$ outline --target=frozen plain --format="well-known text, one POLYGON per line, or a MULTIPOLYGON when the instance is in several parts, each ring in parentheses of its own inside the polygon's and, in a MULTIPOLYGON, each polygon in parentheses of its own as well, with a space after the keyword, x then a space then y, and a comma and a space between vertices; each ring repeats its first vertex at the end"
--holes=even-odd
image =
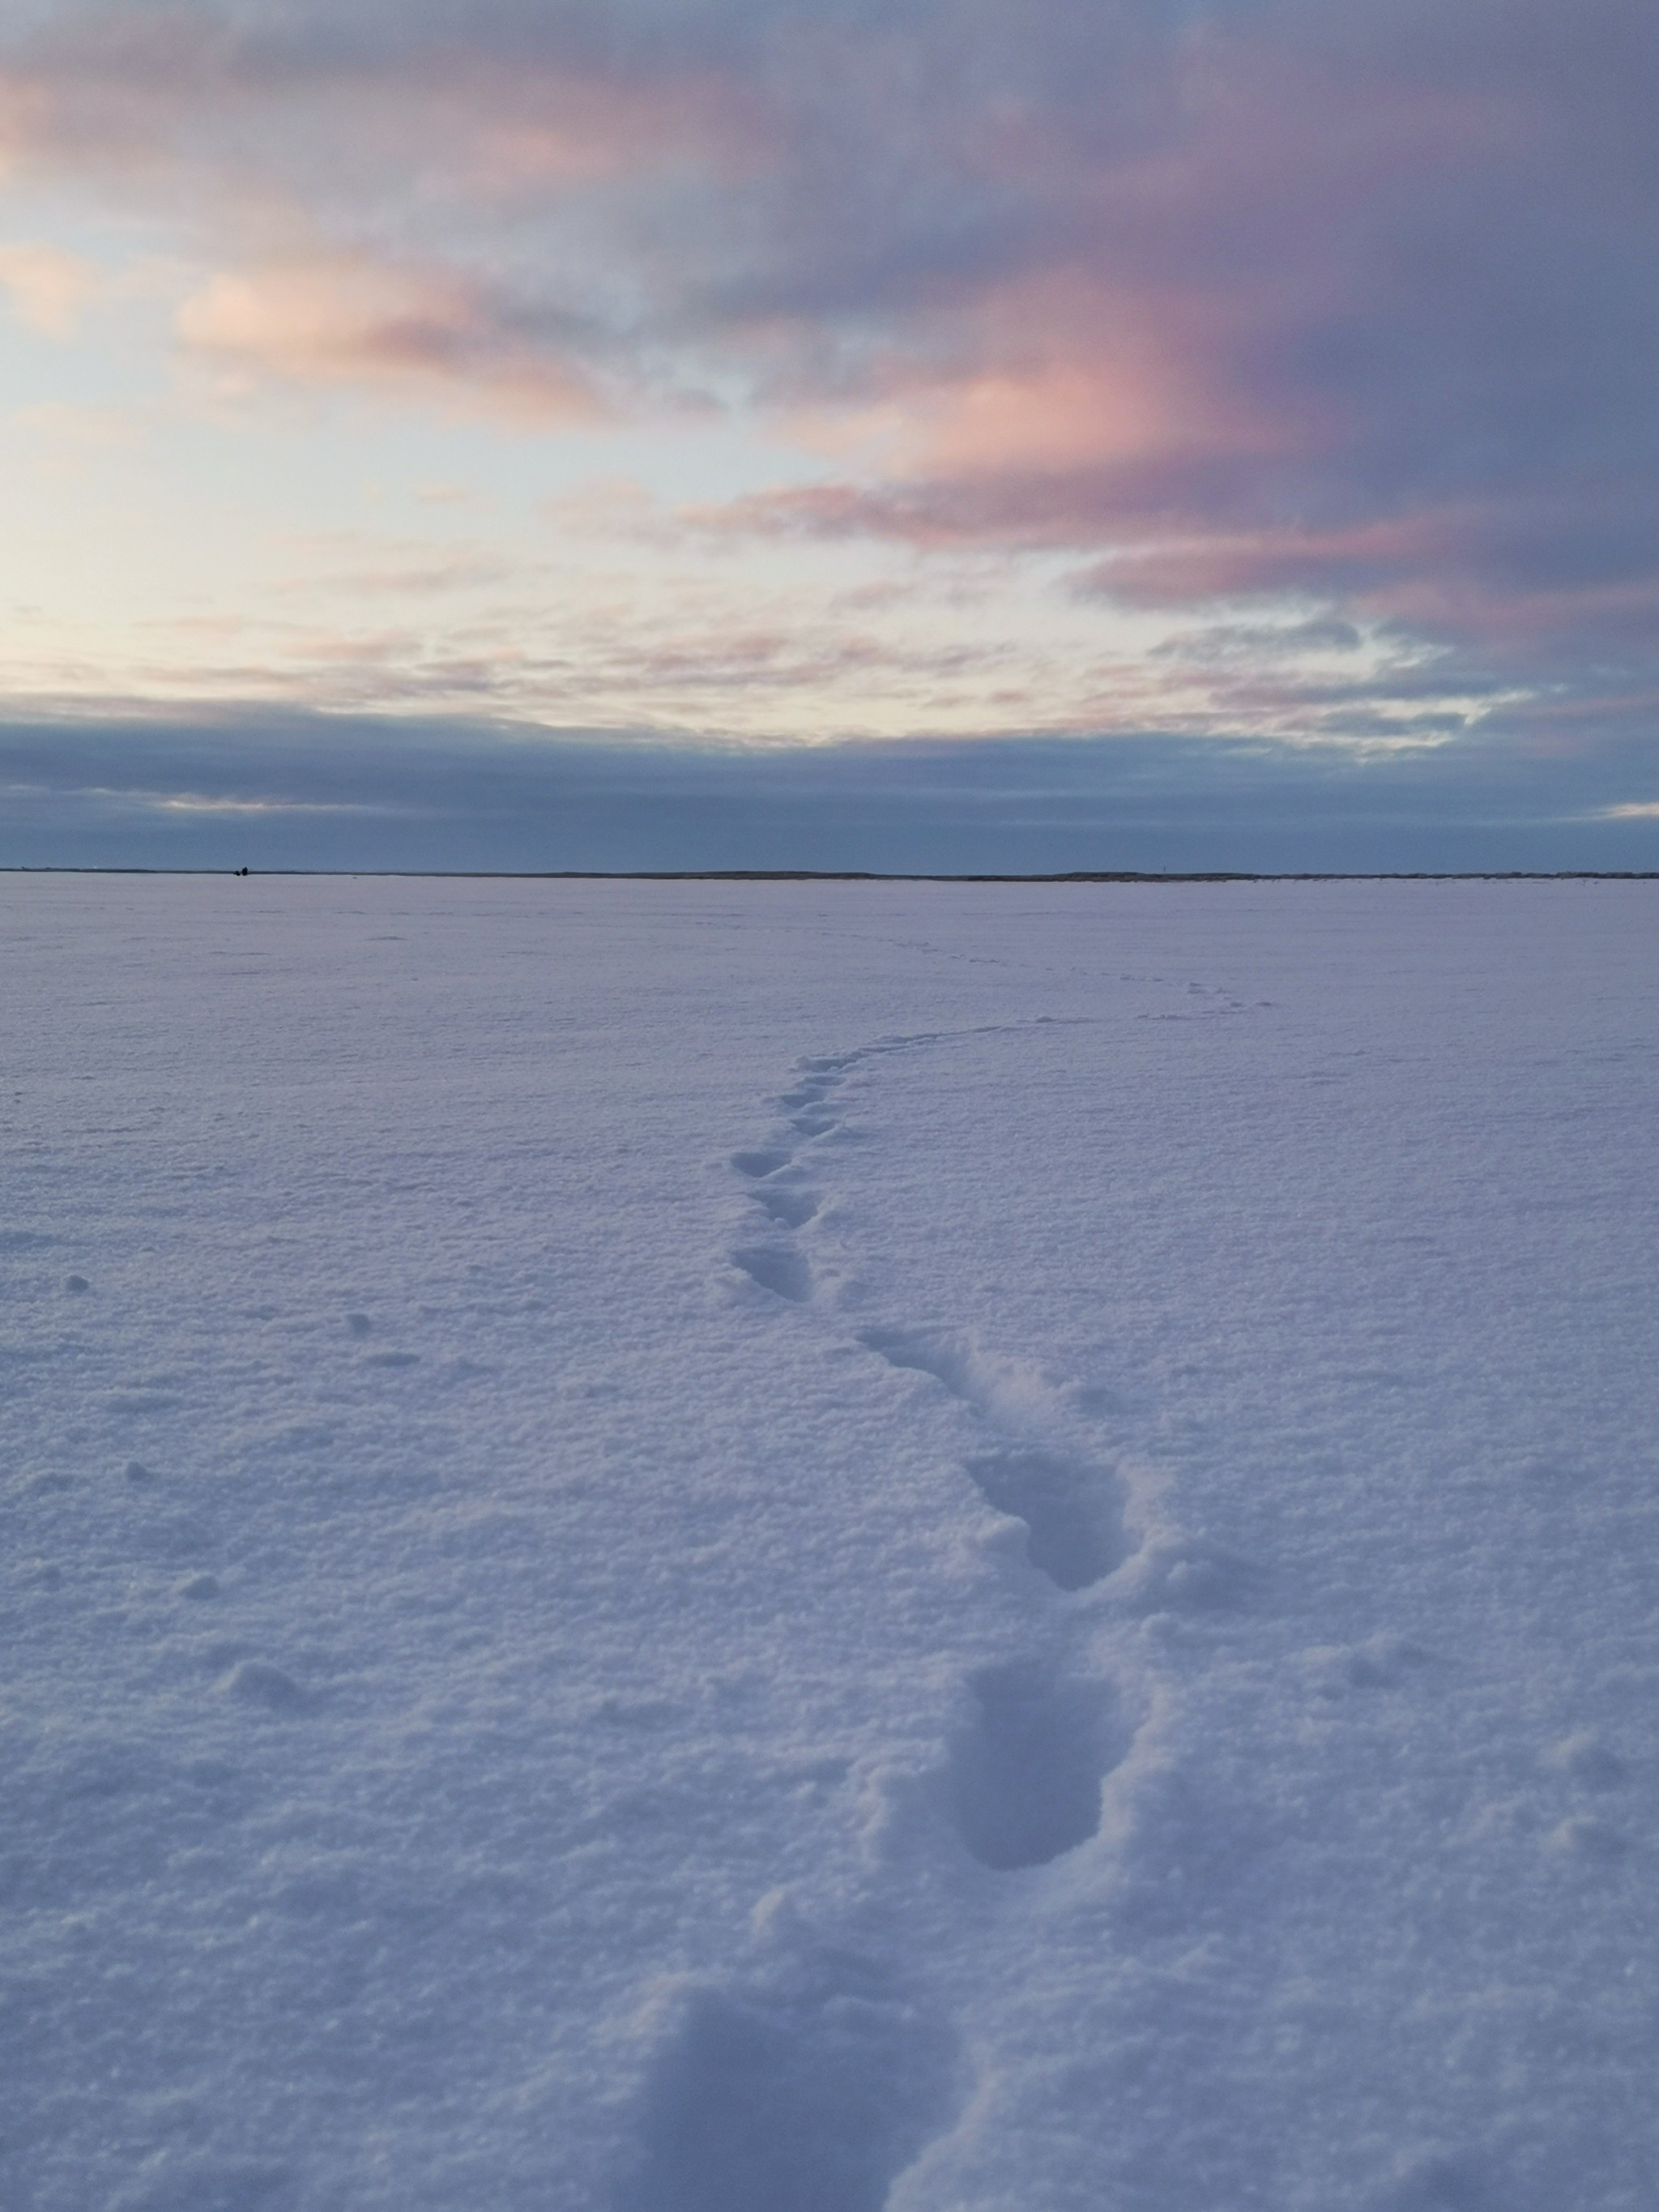
POLYGON ((975 887, 0 878, 5 1185, 0 1206, 0 1468, 8 1516, 0 1696, 0 2202, 26 2212, 1644 2212, 1659 2198, 1655 1570, 1659 1565, 1655 884, 975 887))

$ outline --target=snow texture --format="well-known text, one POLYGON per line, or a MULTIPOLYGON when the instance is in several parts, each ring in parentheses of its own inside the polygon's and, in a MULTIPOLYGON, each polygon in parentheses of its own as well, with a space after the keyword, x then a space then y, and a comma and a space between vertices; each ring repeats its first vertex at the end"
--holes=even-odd
POLYGON ((3 1607, 0 2202, 19 2212, 1644 2212, 1659 2169, 1655 1833, 1659 1326, 1653 885, 1617 884, 972 887, 16 878, 3 881, 6 1146, 0 1260, 3 1607))

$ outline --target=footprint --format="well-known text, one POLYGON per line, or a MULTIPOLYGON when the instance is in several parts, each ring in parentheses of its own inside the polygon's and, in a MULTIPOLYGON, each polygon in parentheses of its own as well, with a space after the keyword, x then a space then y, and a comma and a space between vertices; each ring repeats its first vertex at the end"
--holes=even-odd
POLYGON ((762 1288, 795 1303, 805 1303, 811 1294, 811 1268, 803 1255, 785 1246, 757 1246, 740 1249, 732 1253, 732 1262, 762 1288))
POLYGON ((819 1210, 819 1201, 806 1191, 776 1188, 756 1193, 755 1200, 775 1223, 791 1230, 801 1228, 815 1218, 819 1210))
POLYGON ((1059 1682, 1041 1667, 1016 1664, 984 1672, 971 1685, 976 1709, 973 1721, 951 1747, 949 1783, 952 1810, 962 1840, 973 1856, 988 1868, 1005 1872, 1048 1863, 1096 1835, 1101 1821, 1101 1782, 1127 1751, 1127 1740, 1099 1686, 1059 1682))
POLYGON ((1395 1690, 1407 1686, 1419 1670, 1433 1666, 1432 1654, 1407 1638, 1389 1632, 1379 1632, 1357 1646, 1310 1646, 1300 1656, 1318 1695, 1336 1701, 1356 1691, 1395 1690))
POLYGON ((647 2087, 641 2130, 642 2165, 614 2199, 615 2212, 882 2212, 895 2178, 912 2162, 946 2116, 954 2087, 955 2057, 951 2038, 904 2001, 878 1966, 837 1953, 788 1987, 744 1993, 705 1987, 695 1990, 647 2087))
POLYGON ((928 1374, 967 1403, 975 1404, 982 1394, 978 1389, 972 1356, 946 1335, 923 1331, 877 1328, 860 1332, 859 1340, 896 1369, 928 1374))
POLYGON ((256 1660, 245 1660, 234 1666, 222 1685, 227 1693, 242 1701, 282 1716, 299 1715, 310 1710, 313 1700, 292 1678, 275 1665, 256 1660))
POLYGON ((741 1150, 730 1156, 730 1164, 738 1172, 750 1178, 761 1179, 772 1175, 790 1163, 792 1156, 787 1150, 741 1150))
POLYGON ((1103 1471, 1046 1452, 1011 1449, 980 1454, 965 1462, 965 1469, 992 1507, 1026 1522, 1028 1559, 1063 1591, 1079 1590, 1097 1582, 1120 1565, 1128 1553, 1109 1476, 1103 1471))
POLYGON ((809 1139, 829 1133, 840 1126, 837 1118, 819 1109, 809 1109, 791 1115, 789 1125, 793 1132, 809 1139))

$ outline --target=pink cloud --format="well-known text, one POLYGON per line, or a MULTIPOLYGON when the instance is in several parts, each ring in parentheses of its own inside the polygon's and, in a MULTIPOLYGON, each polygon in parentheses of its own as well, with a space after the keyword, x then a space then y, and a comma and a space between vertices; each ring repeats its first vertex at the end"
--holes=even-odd
POLYGON ((317 250, 219 274, 184 302, 178 314, 178 335, 188 352, 230 373, 312 386, 349 385, 416 398, 465 395, 509 417, 532 421, 591 418, 599 410, 592 389, 556 356, 526 339, 481 286, 453 272, 317 250))
POLYGON ((407 30, 352 24, 349 9, 311 26, 250 9, 238 21, 211 8, 121 5, 62 9, 0 64, 0 159, 70 170, 209 173, 263 194, 276 185, 325 196, 366 190, 375 196, 438 178, 463 191, 550 189, 693 157, 718 169, 746 169, 765 103, 726 75, 690 60, 672 70, 630 70, 609 56, 514 41, 504 52, 464 20, 424 29, 412 15, 407 30))
POLYGON ((100 288, 97 274, 83 258, 41 243, 19 242, 0 246, 0 283, 9 294, 14 310, 27 325, 46 335, 64 339, 73 335, 82 311, 100 288))

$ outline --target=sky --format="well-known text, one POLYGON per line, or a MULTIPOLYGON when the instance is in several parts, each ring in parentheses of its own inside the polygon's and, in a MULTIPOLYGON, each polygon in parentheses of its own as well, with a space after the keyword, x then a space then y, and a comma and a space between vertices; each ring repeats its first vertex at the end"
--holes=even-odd
POLYGON ((1630 0, 7 0, 0 22, 0 864, 484 867, 1659 867, 1659 13, 1630 0))

